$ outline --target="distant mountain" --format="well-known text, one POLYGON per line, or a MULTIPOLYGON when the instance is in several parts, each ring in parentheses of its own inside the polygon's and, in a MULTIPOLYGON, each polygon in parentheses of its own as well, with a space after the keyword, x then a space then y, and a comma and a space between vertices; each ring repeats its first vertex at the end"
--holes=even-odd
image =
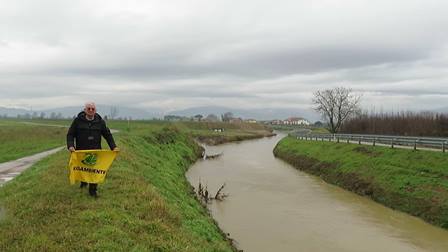
MULTIPOLYGON (((165 115, 192 116, 199 114, 206 116, 209 114, 214 114, 218 116, 227 112, 232 112, 235 117, 241 117, 245 119, 269 120, 278 119, 285 119, 289 117, 302 117, 312 122, 320 120, 320 116, 314 110, 306 109, 276 108, 254 109, 236 109, 227 107, 213 106, 195 107, 182 110, 170 111, 167 112, 159 109, 145 109, 121 106, 116 106, 118 111, 115 118, 125 118, 130 117, 134 119, 144 119, 161 118, 165 115)), ((30 110, 10 108, 0 107, 0 117, 6 114, 10 117, 17 117, 18 114, 22 115, 35 113, 39 116, 42 111, 48 119, 52 113, 63 115, 61 116, 65 118, 71 118, 79 113, 84 108, 81 106, 73 106, 69 107, 64 107, 42 110, 34 110, 31 112, 30 110)), ((103 117, 107 115, 110 119, 111 109, 111 105, 98 104, 97 107, 98 113, 103 117)))
POLYGON ((30 113, 30 111, 24 109, 8 108, 4 107, 0 107, 0 116, 7 115, 9 117, 17 117, 17 115, 22 114, 30 113))
MULTIPOLYGON (((97 104, 97 112, 103 117, 107 115, 110 119, 111 110, 112 106, 117 108, 117 114, 114 118, 120 118, 118 117, 125 118, 130 117, 134 119, 142 119, 163 118, 163 111, 156 109, 150 109, 146 110, 144 109, 136 108, 121 106, 116 106, 97 104)), ((50 109, 42 111, 48 115, 53 112, 57 114, 57 113, 61 113, 65 117, 72 117, 78 113, 83 110, 83 106, 74 106, 70 107, 66 107, 50 109)))
POLYGON ((303 109, 299 108, 295 109, 287 108, 276 108, 254 109, 236 109, 227 107, 213 106, 205 106, 203 107, 195 107, 182 110, 178 110, 174 111, 166 112, 166 114, 184 116, 193 116, 199 114, 206 116, 209 114, 216 114, 218 117, 226 112, 232 112, 235 117, 241 117, 247 119, 251 118, 259 120, 285 119, 289 117, 302 117, 312 122, 320 120, 320 115, 311 109, 303 109))
MULTIPOLYGON (((42 110, 34 110, 31 112, 30 110, 10 108, 0 107, 0 116, 7 115, 10 117, 17 117, 17 115, 31 114, 35 112, 39 115, 43 112, 47 118, 53 113, 58 114, 60 113, 64 118, 71 118, 79 113, 83 108, 83 106, 73 106, 71 107, 65 107, 57 108, 42 110)), ((146 110, 144 109, 120 106, 115 106, 117 109, 117 114, 114 118, 124 118, 130 117, 134 119, 142 119, 163 118, 163 111, 158 109, 150 109, 146 110)), ((110 119, 111 109, 112 105, 102 105, 98 104, 97 107, 97 112, 103 117, 107 115, 110 119)))

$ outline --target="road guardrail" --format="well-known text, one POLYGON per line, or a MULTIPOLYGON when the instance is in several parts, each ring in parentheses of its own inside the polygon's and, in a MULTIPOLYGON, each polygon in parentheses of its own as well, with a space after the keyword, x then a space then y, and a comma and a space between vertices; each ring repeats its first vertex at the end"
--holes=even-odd
POLYGON ((351 143, 356 142, 359 144, 371 143, 374 147, 376 144, 387 145, 393 148, 397 146, 407 146, 413 148, 415 151, 419 148, 424 148, 437 149, 446 152, 448 145, 448 138, 428 137, 415 137, 403 136, 381 135, 357 134, 314 134, 310 133, 308 134, 292 133, 289 135, 298 138, 296 139, 307 140, 317 140, 325 141, 344 142, 351 143))

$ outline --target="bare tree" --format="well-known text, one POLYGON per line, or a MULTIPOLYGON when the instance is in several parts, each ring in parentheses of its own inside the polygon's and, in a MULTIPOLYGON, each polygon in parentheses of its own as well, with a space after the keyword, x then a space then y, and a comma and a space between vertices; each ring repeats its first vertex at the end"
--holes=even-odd
POLYGON ((110 109, 110 118, 113 119, 118 115, 118 107, 114 106, 111 106, 110 109))
POLYGON ((202 121, 203 116, 200 114, 198 114, 194 116, 193 119, 193 120, 198 121, 202 121))
POLYGON ((331 133, 337 133, 344 121, 348 119, 351 116, 361 111, 359 105, 361 96, 353 93, 352 89, 348 88, 340 87, 336 87, 336 88, 319 91, 314 93, 313 103, 316 105, 315 110, 321 114, 328 124, 328 128, 331 133))
POLYGON ((223 122, 228 122, 234 117, 232 112, 227 112, 223 114, 222 113, 221 118, 223 122))
POLYGON ((219 117, 214 114, 210 114, 204 119, 207 121, 211 122, 215 122, 219 120, 218 118, 219 117))

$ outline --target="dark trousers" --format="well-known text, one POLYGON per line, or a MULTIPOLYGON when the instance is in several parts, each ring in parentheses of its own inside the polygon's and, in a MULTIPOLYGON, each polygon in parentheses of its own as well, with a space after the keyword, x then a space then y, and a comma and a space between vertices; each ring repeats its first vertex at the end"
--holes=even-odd
MULTIPOLYGON (((94 183, 90 183, 89 186, 89 193, 92 194, 96 194, 97 188, 97 184, 94 183)), ((88 183, 86 182, 81 182, 81 187, 86 187, 88 183)))

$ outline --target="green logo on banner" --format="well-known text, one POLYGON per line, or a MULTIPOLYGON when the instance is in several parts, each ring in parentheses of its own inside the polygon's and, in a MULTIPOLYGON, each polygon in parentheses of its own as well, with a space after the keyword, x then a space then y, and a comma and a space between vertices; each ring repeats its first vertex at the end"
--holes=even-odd
POLYGON ((97 160, 97 155, 93 153, 86 153, 85 157, 84 158, 81 162, 86 165, 92 166, 96 164, 97 160))

